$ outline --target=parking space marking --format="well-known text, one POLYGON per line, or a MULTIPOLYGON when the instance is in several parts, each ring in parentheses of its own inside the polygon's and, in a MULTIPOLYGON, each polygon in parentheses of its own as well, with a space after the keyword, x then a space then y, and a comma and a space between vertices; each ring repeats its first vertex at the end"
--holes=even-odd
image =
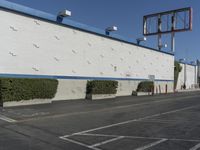
POLYGON ((18 122, 16 120, 9 118, 3 115, 0 115, 0 120, 2 120, 6 122, 13 123, 18 122))
POLYGON ((155 146, 168 140, 169 139, 161 139, 161 140, 154 142, 142 147, 135 149, 136 150, 144 150, 155 146))
POLYGON ((200 143, 196 145, 193 147, 189 149, 191 150, 198 150, 200 147, 200 143))
POLYGON ((112 137, 110 138, 114 137, 118 137, 123 136, 124 138, 135 139, 142 139, 153 140, 157 140, 166 139, 172 141, 180 141, 191 142, 195 142, 199 143, 200 141, 200 140, 194 139, 184 139, 172 138, 158 137, 160 138, 156 137, 148 137, 136 136, 132 136, 118 135, 113 135, 99 134, 95 134, 86 133, 82 134, 79 135, 91 136, 104 137, 112 137))
POLYGON ((196 150, 200 148, 200 144, 200 140, 190 139, 186 139, 166 138, 162 137, 158 138, 154 137, 150 137, 134 136, 115 135, 99 134, 85 133, 81 133, 83 134, 75 134, 78 135, 86 136, 97 137, 110 137, 111 139, 101 142, 91 145, 89 145, 79 142, 75 140, 70 139, 70 137, 75 136, 73 135, 66 137, 60 137, 60 139, 62 139, 72 143, 77 144, 81 146, 83 146, 93 150, 100 150, 102 149, 98 148, 99 146, 104 145, 109 143, 114 142, 121 139, 137 139, 152 140, 156 140, 156 142, 153 142, 147 145, 145 145, 134 150, 145 150, 147 149, 155 146, 165 142, 168 141, 172 141, 189 142, 194 142, 199 143, 190 149, 191 150, 196 150))
POLYGON ((191 109, 199 107, 200 105, 194 105, 196 106, 192 106, 183 108, 170 111, 162 113, 160 113, 144 117, 135 119, 122 122, 117 123, 104 126, 100 127, 87 130, 71 134, 72 135, 65 135, 60 137, 66 137, 66 138, 70 136, 77 135, 79 135, 85 133, 96 131, 109 128, 122 125, 127 124, 134 122, 143 120, 152 118, 168 114, 170 114, 182 111, 191 109))
POLYGON ((109 140, 108 140, 98 143, 95 144, 89 147, 93 148, 96 147, 110 143, 124 138, 124 136, 118 136, 120 137, 113 138, 109 140))
POLYGON ((88 136, 101 137, 119 137, 119 135, 112 135, 98 134, 92 134, 88 133, 84 133, 79 135, 88 136))
MULTIPOLYGON (((83 134, 79 134, 81 135, 90 136, 103 137, 119 137, 123 135, 111 135, 99 134, 93 134, 85 133, 83 134)), ((158 138, 150 137, 146 137, 132 136, 124 136, 123 134, 124 139, 125 138, 129 138, 132 139, 130 138, 137 139, 142 139, 155 140, 160 140, 164 138, 158 138)))
POLYGON ((75 144, 85 147, 92 150, 101 150, 101 149, 94 147, 92 147, 83 143, 73 140, 68 138, 60 137, 61 139, 75 144))

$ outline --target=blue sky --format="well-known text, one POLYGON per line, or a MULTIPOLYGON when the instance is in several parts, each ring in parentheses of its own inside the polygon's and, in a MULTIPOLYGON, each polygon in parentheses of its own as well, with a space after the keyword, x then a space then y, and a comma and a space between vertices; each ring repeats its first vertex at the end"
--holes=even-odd
MULTIPOLYGON (((162 11, 171 10, 189 6, 193 8, 193 32, 176 33, 176 59, 185 58, 189 61, 200 59, 200 50, 199 46, 200 42, 200 0, 137 0, 7 0, 13 2, 27 6, 53 14, 57 14, 60 10, 67 9, 72 11, 72 17, 69 19, 76 21, 93 26, 99 28, 103 29, 108 26, 112 25, 116 25, 119 29, 116 33, 123 36, 133 40, 134 42, 136 38, 142 37, 143 20, 143 16, 148 14, 155 13, 162 11)), ((151 47, 156 48, 157 42, 157 37, 148 37, 148 41, 144 44, 151 47)), ((170 46, 169 40, 165 42, 169 44, 169 47, 164 51, 170 51, 170 46)))

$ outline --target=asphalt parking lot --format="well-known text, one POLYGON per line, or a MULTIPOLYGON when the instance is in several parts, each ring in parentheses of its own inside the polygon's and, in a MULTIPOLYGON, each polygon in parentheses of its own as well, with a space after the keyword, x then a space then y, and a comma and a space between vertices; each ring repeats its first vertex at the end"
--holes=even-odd
POLYGON ((0 150, 11 150, 15 149, 26 150, 39 150, 43 149, 54 150, 134 150, 200 150, 200 92, 192 92, 188 93, 181 93, 148 97, 121 97, 116 99, 108 100, 89 101, 83 100, 59 102, 51 104, 32 106, 9 108, 6 109, 0 108, 0 150))

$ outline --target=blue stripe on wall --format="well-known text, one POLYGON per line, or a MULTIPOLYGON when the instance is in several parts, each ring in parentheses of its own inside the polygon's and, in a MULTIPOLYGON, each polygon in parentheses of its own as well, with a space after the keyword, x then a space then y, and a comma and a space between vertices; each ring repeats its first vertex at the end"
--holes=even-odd
MULTIPOLYGON (((45 75, 37 75, 21 74, 0 74, 0 77, 3 78, 36 78, 40 79, 38 78, 51 79, 58 79, 75 80, 117 80, 132 81, 136 81, 147 80, 149 79, 141 78, 121 78, 105 77, 92 77, 76 76, 61 76, 45 75)), ((155 81, 166 82, 174 82, 174 80, 169 80, 159 79, 155 79, 155 81)))

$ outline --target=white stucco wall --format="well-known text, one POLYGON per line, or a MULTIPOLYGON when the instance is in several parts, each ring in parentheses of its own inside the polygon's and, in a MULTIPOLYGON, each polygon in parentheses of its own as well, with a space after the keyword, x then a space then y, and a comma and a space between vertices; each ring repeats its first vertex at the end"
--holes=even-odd
POLYGON ((170 55, 124 43, 111 39, 65 27, 60 26, 43 21, 4 11, 0 11, 1 25, 0 32, 2 36, 0 37, 1 41, 0 60, 0 73, 17 74, 49 75, 68 76, 99 77, 126 78, 137 78, 148 79, 148 75, 155 75, 155 78, 161 80, 173 80, 173 69, 174 57, 170 55))
POLYGON ((2 36, 0 38, 1 43, 0 50, 0 74, 38 75, 57 76, 64 78, 64 79, 59 78, 59 84, 57 94, 53 100, 82 99, 85 99, 85 94, 87 79, 97 78, 118 80, 119 84, 117 96, 131 95, 132 91, 137 89, 137 85, 141 80, 148 79, 150 75, 154 75, 156 80, 155 83, 156 88, 160 87, 160 92, 164 94, 167 83, 168 92, 173 92, 174 68, 174 56, 157 51, 112 39, 67 27, 62 26, 11 12, 0 10, 1 25, 0 32, 2 36))
POLYGON ((180 90, 181 88, 184 84, 184 83, 186 79, 186 88, 189 89, 194 88, 194 85, 198 84, 197 83, 197 66, 190 65, 181 63, 180 64, 182 68, 182 70, 179 74, 179 76, 177 86, 177 90, 180 90))
POLYGON ((81 99, 85 99, 86 95, 86 89, 87 81, 85 80, 66 80, 61 79, 57 80, 59 81, 57 92, 54 98, 53 97, 53 101, 55 101, 60 100, 58 101, 65 100, 72 100, 81 99))

